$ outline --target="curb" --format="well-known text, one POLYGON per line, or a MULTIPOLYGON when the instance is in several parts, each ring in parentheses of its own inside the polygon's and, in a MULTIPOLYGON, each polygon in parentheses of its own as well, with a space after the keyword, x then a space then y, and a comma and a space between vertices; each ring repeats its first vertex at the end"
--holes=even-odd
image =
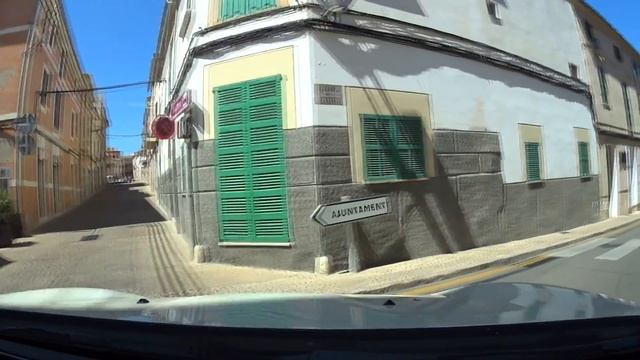
POLYGON ((546 252, 567 246, 598 236, 640 223, 640 218, 605 229, 596 231, 562 243, 557 244, 496 260, 459 270, 446 274, 419 279, 378 287, 374 289, 358 290, 353 294, 387 294, 416 287, 465 275, 496 266, 513 264, 541 254, 546 252))

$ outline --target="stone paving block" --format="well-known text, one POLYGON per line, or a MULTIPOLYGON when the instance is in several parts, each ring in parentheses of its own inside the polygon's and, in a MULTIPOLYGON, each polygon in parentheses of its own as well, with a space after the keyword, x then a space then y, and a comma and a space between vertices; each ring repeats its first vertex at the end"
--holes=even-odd
POLYGON ((499 153, 501 152, 499 138, 497 133, 476 132, 454 131, 455 141, 455 153, 475 153, 488 152, 499 153))
POLYGON ((538 210, 537 196, 536 192, 531 190, 527 184, 523 183, 517 184, 505 184, 505 204, 502 217, 502 229, 504 241, 518 240, 537 235, 538 231, 538 220, 537 222, 538 210))
POLYGON ((441 131, 437 130, 433 132, 433 141, 435 152, 440 154, 445 153, 452 153, 456 152, 455 148, 454 131, 441 131))
POLYGON ((438 155, 438 160, 444 173, 441 175, 455 175, 476 173, 480 172, 480 160, 478 154, 447 154, 443 155, 438 155))
POLYGON ((480 174, 478 175, 464 175, 458 177, 458 200, 468 225, 470 231, 477 245, 481 246, 495 244, 501 242, 501 237, 498 222, 498 213, 501 211, 503 202, 503 186, 501 174, 480 174))
POLYGON ((216 190, 216 168, 212 166, 197 168, 193 169, 193 180, 194 192, 210 192, 216 190))
POLYGON ((287 159, 287 172, 288 186, 312 185, 316 183, 315 157, 306 157, 304 158, 299 158, 287 159))
POLYGON ((501 158, 500 154, 486 153, 479 154, 480 162, 480 172, 487 173, 496 173, 501 171, 501 158))
POLYGON ((315 155, 313 134, 314 136, 314 131, 313 127, 303 127, 305 128, 290 129, 285 131, 285 141, 286 157, 291 158, 310 157, 315 155))
POLYGON ((194 147, 193 152, 195 153, 192 159, 192 163, 193 167, 197 167, 212 166, 215 164, 215 140, 202 140, 197 143, 197 148, 194 147))
POLYGON ((350 183, 352 182, 351 169, 351 159, 347 156, 324 156, 322 157, 316 157, 315 160, 317 179, 317 184, 333 184, 350 183))
POLYGON ((314 140, 315 156, 348 156, 350 153, 349 144, 350 144, 348 131, 348 127, 314 127, 314 140))

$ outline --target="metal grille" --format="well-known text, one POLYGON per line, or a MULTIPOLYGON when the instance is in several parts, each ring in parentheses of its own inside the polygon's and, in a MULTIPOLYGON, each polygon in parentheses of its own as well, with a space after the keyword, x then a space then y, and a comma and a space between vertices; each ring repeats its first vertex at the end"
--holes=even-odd
POLYGON ((319 105, 343 105, 343 87, 337 85, 319 84, 315 84, 315 103, 319 105))
POLYGON ((0 167, 0 179, 8 179, 11 177, 11 173, 10 168, 4 167, 0 167))

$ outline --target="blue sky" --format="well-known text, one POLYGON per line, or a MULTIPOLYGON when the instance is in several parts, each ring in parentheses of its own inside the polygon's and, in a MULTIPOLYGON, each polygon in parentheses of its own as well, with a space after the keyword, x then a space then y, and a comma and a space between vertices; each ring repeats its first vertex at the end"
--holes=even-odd
POLYGON ((587 0, 587 2, 605 17, 637 50, 640 50, 640 26, 638 26, 637 18, 640 13, 640 0, 587 0))
MULTIPOLYGON (((97 86, 103 86, 147 80, 151 58, 155 49, 163 6, 166 0, 63 0, 65 5, 80 57, 86 71, 93 74, 97 86)), ((111 124, 109 131, 109 144, 128 154, 138 150, 141 144, 141 136, 128 136, 141 134, 144 109, 147 92, 147 86, 114 90, 105 93, 111 124)), ((640 50, 640 26, 637 26, 637 14, 640 14, 640 0, 589 0, 588 2, 608 19, 636 48, 640 50)))
MULTIPOLYGON (((97 87, 148 80, 150 63, 156 44, 163 7, 166 0, 63 0, 78 51, 85 70, 93 75, 97 87)), ((141 137, 116 137, 112 135, 132 135, 141 134, 147 87, 143 85, 135 87, 112 90, 102 93, 107 101, 110 123, 108 143, 128 154, 137 151, 141 145, 141 137)))

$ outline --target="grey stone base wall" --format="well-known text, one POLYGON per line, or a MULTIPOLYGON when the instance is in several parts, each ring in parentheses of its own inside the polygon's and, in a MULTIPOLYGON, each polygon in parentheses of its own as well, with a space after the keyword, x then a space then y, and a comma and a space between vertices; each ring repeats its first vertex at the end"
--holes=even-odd
MULTIPOLYGON (((379 184, 352 184, 348 131, 346 127, 310 127, 286 131, 286 138, 291 236, 292 241, 289 247, 229 247, 219 242, 217 199, 215 175, 215 144, 213 140, 195 143, 192 154, 196 239, 200 257, 208 261, 260 267, 313 271, 315 257, 330 256, 333 272, 347 269, 346 225, 322 228, 309 218, 317 205, 339 201, 341 196, 348 195, 355 198, 386 194, 391 200, 391 215, 362 221, 355 226, 363 245, 363 266, 372 267, 427 256, 452 252, 525 238, 584 225, 598 220, 598 177, 548 180, 536 185, 526 184, 504 184, 501 171, 501 149, 498 133, 439 130, 434 132, 433 141, 437 156, 437 174, 429 179, 379 184)), ((170 203, 169 197, 160 193, 162 204, 170 203)))

